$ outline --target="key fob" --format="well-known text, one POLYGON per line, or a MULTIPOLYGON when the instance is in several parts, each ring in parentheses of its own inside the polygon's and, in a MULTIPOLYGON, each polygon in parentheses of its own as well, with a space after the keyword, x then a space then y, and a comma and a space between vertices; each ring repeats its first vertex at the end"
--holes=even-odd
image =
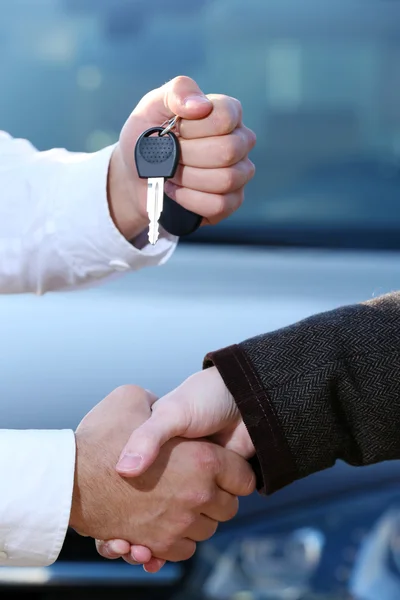
POLYGON ((172 178, 175 174, 180 158, 180 147, 177 137, 171 132, 161 137, 162 127, 153 127, 143 132, 136 142, 134 157, 138 175, 141 178, 147 179, 152 178, 172 178))
MULTIPOLYGON (((154 141, 154 134, 160 134, 163 129, 162 127, 154 127, 143 132, 137 141, 135 149, 135 161, 138 173, 140 178, 160 177, 169 178, 174 176, 180 157, 180 149, 178 137, 171 131, 162 137, 163 143, 162 153, 163 151, 165 159, 161 163, 156 159, 159 152, 159 144, 154 141)), ((180 237, 193 233, 201 224, 203 217, 183 207, 164 193, 163 204, 163 209, 158 222, 168 233, 180 237)))
POLYGON ((191 234, 200 227, 203 217, 185 208, 165 194, 164 195, 164 201, 162 213, 158 223, 170 234, 180 237, 191 234))

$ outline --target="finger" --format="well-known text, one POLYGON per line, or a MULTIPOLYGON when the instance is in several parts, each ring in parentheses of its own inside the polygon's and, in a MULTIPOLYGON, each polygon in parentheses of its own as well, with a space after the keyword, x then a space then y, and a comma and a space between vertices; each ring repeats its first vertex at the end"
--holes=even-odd
POLYGON ((200 542, 205 541, 211 538, 216 532, 219 524, 217 520, 212 519, 205 514, 199 516, 195 523, 189 527, 185 534, 186 537, 196 542, 200 542))
POLYGON ((227 492, 236 496, 247 496, 254 492, 256 485, 255 476, 254 472, 247 461, 235 453, 217 446, 219 452, 220 466, 219 471, 216 478, 216 482, 219 487, 227 492))
POLYGON ((158 400, 158 397, 151 391, 146 389, 144 390, 147 394, 149 404, 149 406, 152 407, 154 403, 158 400))
POLYGON ((240 456, 248 460, 255 455, 255 451, 254 444, 249 434, 246 426, 242 421, 235 429, 234 431, 223 431, 209 437, 209 440, 216 444, 234 452, 240 456))
POLYGON ((121 557, 121 558, 127 563, 133 566, 143 566, 143 563, 139 562, 133 560, 130 554, 127 554, 121 557))
POLYGON ((168 82, 164 87, 164 103, 166 110, 169 110, 173 115, 177 115, 184 119, 201 119, 207 116, 213 109, 212 101, 205 95, 194 80, 185 76, 179 76, 168 82))
POLYGON ((159 88, 150 92, 144 96, 137 106, 134 112, 136 114, 145 114, 148 121, 150 120, 160 124, 165 120, 177 115, 187 120, 194 119, 202 119, 208 115, 212 110, 213 106, 211 101, 207 98, 193 79, 185 76, 178 76, 159 88))
POLYGON ((171 182, 180 187, 184 187, 193 190, 207 193, 224 195, 236 191, 245 186, 254 175, 255 168, 253 163, 247 157, 231 167, 212 169, 202 169, 179 165, 177 172, 171 182))
POLYGON ((231 134, 217 137, 210 137, 194 139, 188 139, 180 138, 181 158, 180 163, 188 166, 202 168, 219 168, 228 167, 236 163, 245 158, 255 145, 256 141, 255 133, 246 127, 242 126, 235 129, 231 134))
POLYGON ((143 566, 144 570, 149 573, 155 573, 159 571, 165 565, 166 561, 161 559, 156 558, 152 558, 149 562, 144 565, 143 566))
MULTIPOLYGON (((105 558, 113 560, 120 558, 125 555, 130 553, 131 547, 128 541, 121 540, 118 539, 114 540, 107 541, 99 540, 95 540, 96 548, 99 554, 105 558)), ((151 552, 150 555, 151 558, 151 552)))
POLYGON ((149 562, 152 558, 152 554, 150 550, 146 547, 138 545, 132 545, 130 549, 130 554, 132 558, 136 563, 140 564, 144 564, 149 562))
POLYGON ((118 473, 125 477, 133 477, 145 472, 156 459, 162 445, 172 438, 183 435, 188 425, 183 404, 180 409, 176 407, 176 403, 166 401, 167 397, 166 395, 162 402, 158 402, 154 404, 151 417, 141 426, 134 431, 120 456, 116 469, 118 473))
POLYGON ((196 550, 196 544, 193 540, 185 539, 181 539, 172 546, 165 550, 161 549, 159 552, 157 549, 157 557, 167 561, 174 562, 178 562, 190 559, 194 554, 196 550))
POLYGON ((77 431, 82 432, 86 430, 89 422, 91 428, 95 427, 97 424, 101 427, 103 425, 104 415, 107 414, 107 410, 112 410, 119 411, 127 417, 127 423, 132 416, 135 420, 142 419, 144 422, 151 414, 151 407, 157 399, 155 395, 135 385, 127 384, 118 387, 114 390, 88 413, 78 427, 77 431), (99 410, 100 404, 102 408, 99 410), (90 414, 90 420, 88 418, 90 414))
POLYGON ((233 214, 241 205, 244 199, 244 187, 238 190, 229 194, 216 194, 208 193, 177 186, 169 181, 165 181, 165 193, 171 198, 187 209, 204 217, 209 224, 215 224, 233 214))
POLYGON ((242 108, 240 103, 237 99, 222 95, 207 95, 207 97, 212 103, 212 111, 202 119, 196 118, 196 120, 187 120, 182 114, 183 120, 178 123, 178 132, 180 137, 187 139, 202 138, 216 136, 223 136, 232 132, 242 124, 242 108))
POLYGON ((152 558, 152 553, 148 548, 141 546, 132 546, 126 541, 117 539, 107 541, 97 540, 95 541, 97 550, 102 557, 112 560, 122 558, 131 565, 140 565, 148 563, 152 558))
POLYGON ((213 499, 202 508, 203 513, 213 521, 224 522, 231 520, 236 516, 239 506, 239 502, 237 497, 221 489, 217 489, 213 499))

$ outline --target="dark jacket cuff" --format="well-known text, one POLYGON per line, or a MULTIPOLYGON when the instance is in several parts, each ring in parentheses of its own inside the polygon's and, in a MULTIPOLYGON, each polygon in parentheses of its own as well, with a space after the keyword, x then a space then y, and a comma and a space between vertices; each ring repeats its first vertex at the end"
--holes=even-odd
POLYGON ((270 494, 287 485, 298 478, 296 466, 276 413, 267 393, 246 354, 237 344, 217 351, 209 353, 204 360, 204 369, 214 365, 218 370, 225 384, 232 395, 237 405, 255 448, 257 457, 252 462, 257 478, 257 487, 261 493, 270 494))

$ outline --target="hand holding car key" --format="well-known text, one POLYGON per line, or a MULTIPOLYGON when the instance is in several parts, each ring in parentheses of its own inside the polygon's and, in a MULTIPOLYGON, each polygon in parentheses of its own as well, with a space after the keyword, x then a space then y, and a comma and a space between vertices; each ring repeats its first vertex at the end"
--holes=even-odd
MULTIPOLYGON (((145 95, 137 105, 123 126, 109 164, 108 197, 110 212, 115 224, 125 238, 140 245, 143 241, 142 234, 148 226, 149 220, 147 209, 147 180, 139 176, 135 162, 135 145, 143 132, 167 122, 160 138, 169 138, 172 128, 179 140, 179 160, 174 177, 165 180, 165 195, 158 198, 163 203, 160 221, 160 234, 156 249, 163 253, 166 245, 165 239, 190 233, 200 225, 215 225, 236 211, 243 201, 245 186, 254 174, 254 166, 248 156, 256 141, 255 135, 243 122, 242 108, 240 102, 234 98, 220 94, 205 95, 194 81, 181 75, 145 95)), ((149 137, 155 138, 160 131, 149 137)), ((158 176, 153 170, 152 176, 158 176)))
MULTIPOLYGON (((248 156, 256 141, 256 136, 243 122, 242 106, 235 98, 220 94, 210 94, 206 96, 191 78, 180 76, 144 96, 133 111, 123 127, 111 161, 109 180, 109 194, 110 210, 119 229, 127 239, 133 240, 143 232, 150 216, 152 223, 152 240, 158 235, 156 221, 165 231, 161 231, 158 246, 165 252, 162 243, 165 232, 179 236, 189 234, 201 225, 215 225, 235 212, 243 202, 245 186, 254 175, 254 166, 248 156), (136 153, 142 155, 143 169, 149 158, 154 161, 159 150, 151 157, 151 144, 164 144, 164 159, 141 176, 135 163, 136 153), (179 154, 174 176, 161 177, 165 172, 159 171, 169 152, 179 154), (149 198, 147 176, 161 179, 156 186, 152 184, 149 198), (174 127, 179 139, 179 144, 171 134, 174 127), (165 182, 166 196, 161 192, 165 182), (116 201, 123 195, 124 203, 116 201), (145 137, 154 141, 144 142, 145 137), (158 142, 158 138, 170 140, 158 142), (171 138, 176 146, 171 147, 171 138)), ((122 556, 129 563, 144 563, 146 571, 155 572, 162 567, 166 559, 153 554, 150 548, 144 545, 132 544, 127 540, 115 539, 96 542, 99 553, 106 558, 114 559, 122 556)), ((137 540, 145 545, 147 540, 137 540)))
POLYGON ((164 180, 174 177, 179 162, 180 154, 179 140, 172 130, 180 117, 176 116, 170 120, 165 122, 161 127, 153 127, 142 133, 135 146, 135 161, 138 174, 140 178, 148 180, 147 189, 147 211, 149 218, 149 230, 148 234, 149 242, 153 245, 157 242, 159 235, 159 225, 163 226, 166 231, 178 236, 186 235, 195 231, 201 225, 202 217, 186 209, 164 194, 164 180))

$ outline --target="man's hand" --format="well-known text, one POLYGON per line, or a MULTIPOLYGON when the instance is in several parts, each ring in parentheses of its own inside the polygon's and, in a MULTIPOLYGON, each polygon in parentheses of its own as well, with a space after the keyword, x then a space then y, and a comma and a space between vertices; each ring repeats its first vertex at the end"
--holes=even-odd
MULTIPOLYGON (((80 533, 100 540, 122 539, 132 544, 143 544, 156 559, 175 561, 188 559, 195 552, 196 542, 207 539, 215 533, 218 522, 230 519, 236 514, 238 505, 237 495, 247 495, 254 490, 254 476, 248 464, 237 455, 209 442, 174 439, 164 446, 158 458, 144 476, 129 480, 119 476, 115 470, 115 464, 131 432, 152 415, 150 407, 154 399, 146 392, 135 386, 124 386, 111 394, 91 411, 84 419, 76 431, 77 456, 75 480, 70 525, 80 533)), ((139 550, 146 550, 140 545, 139 550)))
POLYGON ((166 182, 165 190, 168 195, 186 208, 204 217, 203 223, 215 224, 235 211, 243 201, 245 184, 253 177, 255 170, 253 163, 248 159, 248 154, 255 144, 256 138, 254 133, 243 125, 241 105, 236 99, 221 95, 204 95, 195 82, 187 77, 178 77, 163 86, 147 94, 139 103, 123 127, 118 144, 111 159, 108 182, 110 211, 116 225, 127 239, 132 239, 147 227, 148 221, 146 209, 147 182, 138 178, 134 161, 134 149, 137 138, 147 128, 158 126, 174 115, 181 117, 177 130, 180 139, 181 161, 174 179, 166 182))
MULTIPOLYGON (((245 458, 249 458, 254 455, 255 450, 235 403, 216 368, 210 368, 192 376, 177 388, 153 404, 151 417, 134 431, 121 456, 117 468, 120 473, 127 477, 136 477, 145 472, 157 457, 163 444, 175 436, 190 438, 197 438, 207 436, 216 443, 239 454, 245 458)), ((123 556, 125 560, 133 564, 144 563, 147 571, 155 572, 162 568, 164 562, 151 557, 151 551, 140 546, 130 545, 127 540, 115 539, 107 542, 97 541, 97 549, 102 556, 113 559, 123 556)))
POLYGON ((145 472, 157 457, 163 444, 175 437, 193 438, 208 437, 220 445, 239 454, 246 459, 251 457, 255 452, 251 439, 243 422, 235 402, 225 385, 216 368, 214 367, 193 375, 177 388, 153 404, 151 417, 133 432, 121 455, 116 470, 125 477, 136 477, 145 472))

